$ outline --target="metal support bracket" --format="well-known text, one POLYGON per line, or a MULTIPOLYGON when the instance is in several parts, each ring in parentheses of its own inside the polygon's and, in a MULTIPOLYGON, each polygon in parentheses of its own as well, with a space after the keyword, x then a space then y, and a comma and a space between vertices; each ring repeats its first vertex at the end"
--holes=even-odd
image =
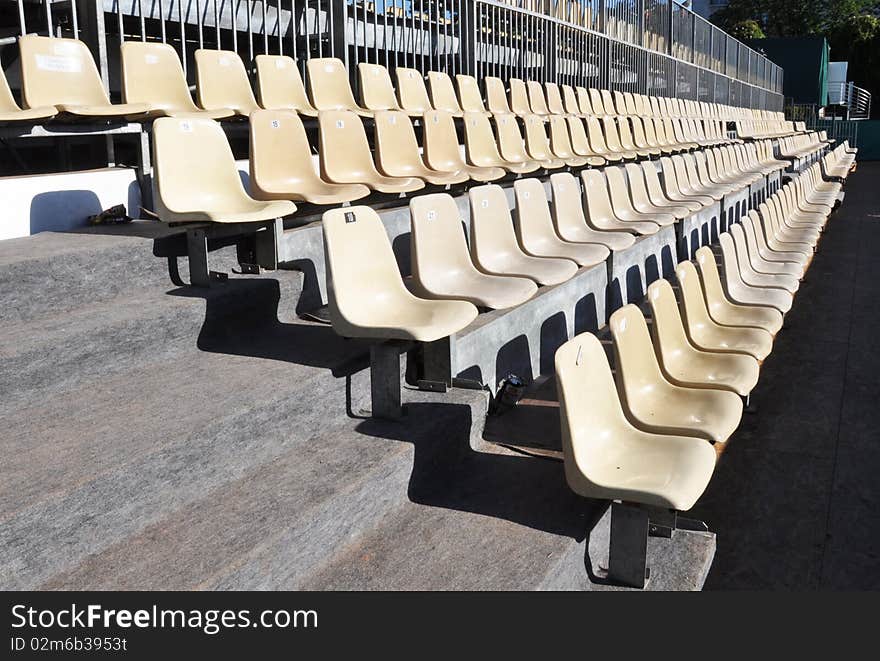
POLYGON ((370 352, 371 412, 372 417, 393 420, 401 418, 403 414, 401 400, 400 363, 401 346, 393 341, 371 345, 370 352))
POLYGON ((646 510, 637 506, 617 502, 613 502, 611 508, 611 524, 608 573, 609 579, 624 585, 641 589, 645 587, 650 574, 647 564, 647 545, 649 530, 649 516, 646 510))

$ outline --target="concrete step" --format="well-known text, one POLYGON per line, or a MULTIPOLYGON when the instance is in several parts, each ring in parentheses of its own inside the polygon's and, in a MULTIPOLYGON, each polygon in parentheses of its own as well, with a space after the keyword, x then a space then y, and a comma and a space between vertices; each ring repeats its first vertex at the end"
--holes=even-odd
POLYGON ((0 352, 5 368, 0 375, 0 390, 8 394, 0 404, 0 411, 7 411, 29 401, 50 397, 89 381, 132 370, 142 366, 172 360, 178 353, 197 351, 200 343, 210 346, 220 343, 233 344, 236 336, 255 330, 262 332, 278 328, 281 319, 293 319, 293 306, 285 303, 298 295, 301 273, 280 270, 275 277, 241 276, 207 289, 149 287, 129 290, 111 300, 99 300, 70 309, 4 324, 4 332, 0 338, 0 352))

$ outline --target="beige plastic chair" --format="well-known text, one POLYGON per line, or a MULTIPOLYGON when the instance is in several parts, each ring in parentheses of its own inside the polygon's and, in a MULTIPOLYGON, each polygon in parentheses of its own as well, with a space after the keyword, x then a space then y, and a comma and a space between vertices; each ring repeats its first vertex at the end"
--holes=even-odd
POLYGON ((752 286, 745 281, 743 275, 743 268, 738 259, 733 240, 730 234, 726 232, 719 235, 719 243, 721 251, 726 291, 730 299, 736 302, 747 305, 761 305, 772 306, 784 314, 790 310, 793 300, 792 294, 784 289, 773 287, 752 286))
POLYGON ((716 323, 728 326, 740 326, 760 328, 775 336, 783 326, 783 314, 775 308, 762 305, 745 305, 731 301, 727 296, 720 278, 714 253, 708 246, 704 246, 696 251, 696 259, 702 281, 705 302, 710 316, 716 323))
POLYGON ((774 198, 770 198, 767 203, 760 204, 758 208, 765 239, 768 246, 775 251, 800 253, 804 264, 807 265, 811 260, 814 250, 810 243, 794 241, 787 237, 779 228, 778 211, 774 198))
POLYGON ((690 261, 683 261, 676 266, 676 276, 681 293, 681 309, 688 337, 692 345, 702 350, 725 353, 745 353, 753 356, 759 361, 763 361, 772 351, 773 337, 768 331, 761 328, 723 325, 713 320, 709 314, 696 267, 690 261))
POLYGON ((206 110, 229 109, 234 110, 236 115, 247 116, 254 111, 260 109, 255 99, 243 62, 237 53, 231 51, 204 49, 197 49, 195 53, 199 106, 206 110))
POLYGON ((431 104, 422 74, 416 69, 396 67, 397 87, 400 107, 409 114, 416 116, 434 110, 431 104))
POLYGON ((153 125, 153 176, 156 210, 160 219, 165 222, 189 222, 242 223, 267 221, 290 215, 296 211, 295 203, 288 201, 259 201, 252 198, 245 191, 231 150, 223 130, 217 122, 204 118, 184 119, 158 118, 153 125))
POLYGON ((458 90, 458 95, 461 105, 462 111, 487 113, 477 81, 475 77, 458 73, 455 77, 458 90))
POLYGON ((799 277, 785 273, 774 264, 764 260, 757 251, 753 254, 749 247, 745 232, 739 224, 734 223, 727 230, 732 236, 743 279, 746 283, 755 286, 781 288, 793 294, 797 292, 799 287, 799 277))
POLYGON ((361 94, 361 100, 364 108, 372 112, 388 110, 400 110, 400 108, 390 76, 386 67, 376 64, 361 62, 358 66, 358 71, 361 94))
POLYGON ((411 256, 414 293, 422 298, 465 300, 483 308, 502 309, 513 307, 530 299, 537 291, 537 285, 529 278, 491 275, 480 272, 472 263, 460 213, 454 199, 446 193, 414 197, 410 204, 412 232, 411 243, 411 256))
POLYGON ((358 105, 354 97, 345 65, 339 58, 312 58, 307 60, 307 67, 310 93, 313 106, 319 111, 344 111, 351 112, 364 117, 372 117, 372 112, 358 105))
POLYGON ((651 213, 644 213, 635 209, 630 196, 629 185, 624 175, 624 170, 619 167, 607 167, 604 172, 608 185, 613 214, 620 220, 630 222, 651 222, 664 227, 673 225, 676 221, 676 216, 670 213, 657 212, 651 213))
POLYGON ((552 216, 543 183, 535 178, 517 180, 514 185, 516 208, 514 216, 516 233, 520 244, 526 253, 539 257, 550 257, 570 259, 580 266, 592 266, 604 261, 611 253, 605 245, 586 243, 570 243, 560 239, 555 230, 552 216))
MULTIPOLYGON (((585 166, 589 163, 588 159, 575 153, 570 137, 568 125, 566 117, 559 115, 552 115, 549 117, 550 131, 550 148, 553 155, 562 160, 568 167, 581 167, 585 166)), ((591 159, 595 162, 596 159, 591 159)))
POLYGON ((665 377, 669 382, 684 387, 725 389, 746 398, 758 382, 760 368, 758 361, 751 355, 744 354, 709 352, 698 349, 689 343, 672 286, 666 279, 654 281, 648 288, 647 299, 651 307, 652 319, 651 331, 655 349, 665 377))
POLYGON ((428 71, 428 81, 430 96, 432 104, 435 109, 448 112, 455 117, 461 117, 463 111, 457 96, 451 79, 446 73, 433 71, 428 71))
POLYGON ((410 177, 419 178, 429 183, 440 186, 459 184, 469 180, 469 176, 465 171, 441 172, 430 169, 423 162, 413 127, 406 113, 399 111, 376 111, 374 123, 374 137, 376 165, 383 174, 397 178, 405 178, 410 177))
POLYGON ((624 166, 627 177, 627 183, 633 206, 639 213, 648 214, 670 214, 677 219, 687 218, 692 213, 689 208, 676 205, 667 200, 662 199, 660 204, 655 204, 649 194, 643 169, 639 164, 629 163, 624 166))
POLYGON ((403 284, 388 236, 380 218, 372 208, 363 205, 329 210, 324 213, 322 220, 327 272, 329 311, 334 330, 342 337, 404 340, 430 342, 450 336, 465 328, 477 317, 478 311, 473 304, 463 301, 421 299, 410 293, 403 284))
POLYGON ((565 107, 560 88, 556 83, 549 82, 544 85, 546 94, 547 106, 550 114, 557 115, 565 115, 569 114, 565 108, 565 107))
POLYGON ((742 400, 734 392, 704 388, 688 388, 672 384, 666 380, 659 365, 643 314, 636 305, 626 305, 611 314, 609 324, 614 343, 618 380, 625 408, 636 426, 648 432, 691 436, 718 443, 726 442, 740 424, 743 405, 742 400))
POLYGON ((310 117, 317 117, 318 112, 312 105, 309 99, 298 67, 295 61, 286 55, 256 55, 257 89, 260 106, 266 109, 277 110, 292 110, 302 115, 310 117))
POLYGON ((349 202, 368 196, 370 189, 360 184, 334 184, 323 181, 318 175, 313 164, 309 142, 301 120, 295 112, 288 110, 261 110, 250 114, 250 186, 256 199, 267 200, 280 199, 300 201, 323 205, 349 202))
POLYGON ((470 221, 471 255, 476 266, 485 273, 529 278, 541 285, 554 285, 567 281, 576 274, 578 268, 574 261, 565 259, 534 257, 526 254, 518 244, 505 192, 500 186, 492 184, 471 188, 469 194, 471 216, 470 221))
POLYGON ((47 107, 55 107, 58 113, 79 117, 138 119, 143 117, 151 110, 148 104, 141 103, 111 104, 100 78, 92 54, 83 42, 73 39, 27 35, 19 38, 22 104, 25 110, 38 110, 41 115, 48 112, 47 107))
POLYGON ((626 117, 617 117, 615 123, 619 139, 624 152, 631 153, 636 153, 638 157, 645 158, 649 158, 650 156, 659 154, 659 150, 652 150, 645 148, 641 148, 635 144, 629 121, 626 117))
POLYGON ((486 91, 486 101, 489 112, 496 114, 511 114, 511 109, 507 99, 504 83, 500 78, 489 76, 484 78, 484 83, 486 91))
POLYGON ((190 117, 206 117, 212 119, 223 119, 235 115, 235 111, 230 109, 202 110, 195 105, 189 91, 180 60, 175 50, 168 44, 152 42, 126 41, 120 47, 121 59, 122 96, 125 103, 140 103, 149 105, 151 114, 159 116, 190 117))
POLYGON ((650 201, 656 206, 663 207, 670 205, 688 209, 692 212, 701 211, 706 205, 697 200, 678 195, 678 199, 673 199, 667 196, 661 183, 654 162, 644 162, 639 165, 644 176, 646 187, 650 201))
POLYGON ((626 150, 621 143, 615 118, 610 116, 601 118, 601 123, 603 130, 605 139, 605 143, 610 152, 618 155, 622 158, 628 160, 634 160, 638 158, 638 153, 626 150))
POLYGON ((349 111, 320 111, 319 118, 320 158, 322 179, 339 184, 363 184, 379 192, 396 194, 415 191, 424 187, 424 182, 420 179, 409 177, 397 178, 385 176, 378 172, 373 161, 368 141, 361 121, 357 114, 349 111))
POLYGON ((568 127, 572 150, 579 156, 584 157, 587 165, 598 167, 605 165, 607 162, 605 158, 594 153, 590 144, 583 120, 577 116, 569 115, 564 118, 568 127))
POLYGON ((702 208, 713 205, 716 201, 712 196, 699 193, 688 189, 686 192, 687 182, 678 180, 678 172, 672 159, 674 157, 662 157, 659 161, 661 165, 663 177, 663 191, 665 196, 677 204, 692 201, 699 203, 702 208))
POLYGON ((592 100, 588 90, 586 88, 576 85, 575 90, 578 106, 582 115, 586 117, 600 115, 601 113, 595 111, 592 106, 592 100))
POLYGON ((552 174, 550 178, 551 185, 553 218, 558 235, 567 242, 582 243, 593 243, 603 245, 613 251, 626 249, 635 243, 634 235, 623 231, 603 231, 594 229, 586 223, 580 186, 573 174, 566 172, 552 174))
MULTIPOLYGON (((726 231, 730 235, 736 255, 740 276, 745 283, 751 287, 765 287, 771 289, 781 289, 793 295, 797 292, 800 283, 797 278, 789 275, 772 275, 756 270, 753 258, 749 253, 743 229, 737 223, 733 223, 726 231)), ((759 255, 754 258, 760 260, 759 255)))
POLYGON ((606 143, 599 119, 595 117, 586 117, 586 127, 589 143, 591 148, 594 153, 609 162, 618 162, 623 160, 624 156, 617 152, 613 152, 606 143))
POLYGON ((757 213, 753 210, 741 220, 751 251, 753 247, 765 260, 784 266, 790 274, 800 278, 804 276, 809 258, 802 253, 775 251, 768 246, 765 239, 761 222, 757 213))
MULTIPOLYGON (((557 157, 551 150, 544 119, 535 114, 522 116, 525 132, 525 141, 527 153, 545 169, 558 169, 566 166, 570 163, 557 157)), ((569 160, 571 165, 575 167, 579 164, 583 165, 587 162, 577 156, 569 160)))
POLYGON ((631 133, 633 141, 636 147, 643 152, 645 152, 650 156, 659 156, 666 152, 656 143, 656 138, 652 134, 651 139, 645 131, 645 124, 640 116, 632 116, 630 120, 631 133))
POLYGON ((529 106, 533 115, 546 116, 551 114, 548 107, 543 86, 541 83, 534 81, 528 81, 526 84, 529 106))
POLYGON ((524 81, 512 77, 509 81, 509 103, 511 112, 519 116, 524 116, 532 114, 528 97, 527 89, 524 81))
POLYGON ((464 162, 461 153, 456 130, 452 116, 448 113, 433 110, 423 114, 423 156, 426 164, 434 170, 449 172, 461 171, 467 173, 470 178, 476 181, 485 182, 497 180, 505 176, 506 171, 500 167, 481 167, 470 165, 464 162))
POLYGON ((571 116, 582 118, 586 116, 582 110, 578 102, 578 97, 574 88, 569 85, 562 84, 560 87, 562 95, 565 112, 571 116))
POLYGON ((517 126, 515 117, 511 115, 500 115, 495 117, 499 138, 497 143, 487 117, 480 113, 464 113, 464 134, 468 159, 471 164, 478 167, 501 168, 513 173, 528 173, 539 169, 540 165, 528 157, 524 150, 522 137, 517 126), (504 154, 499 150, 504 149, 504 154))
POLYGON ((693 437, 652 434, 635 428, 624 413, 604 349, 598 339, 590 333, 583 333, 563 344, 555 353, 555 369, 560 408, 563 456, 566 481, 575 493, 588 498, 618 500, 680 510, 689 510, 706 488, 714 470, 716 455, 711 445, 693 437))
POLYGON ((584 186, 588 224, 599 230, 608 230, 625 231, 643 235, 656 234, 661 227, 654 222, 642 221, 624 221, 617 218, 613 211, 605 177, 598 170, 582 170, 581 175, 584 186))
POLYGON ((613 116, 613 109, 606 107, 604 99, 599 90, 594 88, 588 88, 589 98, 589 102, 594 114, 599 117, 608 117, 613 116))
POLYGON ((16 102, 12 94, 5 76, 3 72, 2 66, 0 66, 0 123, 9 123, 24 122, 33 123, 52 118, 57 114, 57 109, 53 106, 47 106, 28 109, 21 109, 16 102))

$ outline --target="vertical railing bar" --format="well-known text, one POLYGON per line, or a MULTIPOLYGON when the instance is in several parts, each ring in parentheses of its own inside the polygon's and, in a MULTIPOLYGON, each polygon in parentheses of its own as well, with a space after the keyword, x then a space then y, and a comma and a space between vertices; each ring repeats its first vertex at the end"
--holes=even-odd
POLYGON ((199 38, 199 48, 202 49, 204 48, 203 27, 203 15, 201 9, 201 0, 195 0, 196 4, 197 20, 197 26, 199 38))
POLYGON ((158 5, 160 17, 160 30, 161 40, 163 44, 167 43, 167 37, 165 19, 164 4, 163 0, 158 0, 158 5))
POLYGON ((278 55, 283 55, 283 48, 281 26, 281 16, 282 4, 281 0, 277 0, 276 5, 276 27, 277 35, 278 51, 278 55))
POLYGON ((123 16, 121 4, 121 0, 116 0, 117 14, 117 24, 119 40, 120 46, 124 40, 124 33, 123 16))
POLYGON ((252 16, 253 10, 253 0, 246 0, 247 18, 246 16, 248 39, 248 51, 249 59, 252 63, 254 60, 253 30, 252 16))
POLYGON ((383 47, 385 58, 385 66, 387 70, 390 65, 390 57, 388 43, 388 34, 389 30, 388 15, 388 7, 383 4, 383 47))
POLYGON ((45 9, 46 27, 48 36, 53 37, 52 22, 51 0, 43 0, 45 9))
MULTIPOLYGON (((234 52, 238 53, 238 28, 237 17, 239 12, 240 0, 229 0, 232 9, 231 26, 233 49, 234 52)), ((252 64, 253 62, 252 58, 248 61, 252 64)))
MULTIPOLYGON (((25 36, 27 32, 26 22, 24 10, 24 0, 17 0, 18 9, 19 17, 20 30, 21 36, 25 36)), ((117 0, 117 7, 119 1, 117 0)))
POLYGON ((73 36, 74 40, 79 38, 78 13, 77 7, 76 0, 70 0, 71 10, 73 36))
POLYGON ((296 0, 291 0, 291 51, 295 67, 298 57, 298 49, 297 45, 298 29, 296 6, 296 0))
POLYGON ((141 41, 144 42, 146 41, 146 32, 145 19, 143 9, 143 0, 138 0, 139 21, 140 27, 141 41))
POLYGON ((379 64, 378 38, 378 3, 374 0, 373 5, 373 23, 374 53, 374 63, 379 64))
POLYGON ((220 27, 219 15, 218 8, 218 0, 213 0, 213 13, 215 25, 216 50, 222 50, 220 27))
POLYGON ((267 0, 260 0, 262 24, 261 26, 261 30, 263 38, 263 53, 268 53, 268 41, 267 18, 267 0))
POLYGON ((187 75, 188 68, 187 63, 186 39, 185 26, 183 11, 183 5, 182 0, 177 0, 178 18, 180 29, 180 43, 182 67, 185 79, 188 80, 187 75))

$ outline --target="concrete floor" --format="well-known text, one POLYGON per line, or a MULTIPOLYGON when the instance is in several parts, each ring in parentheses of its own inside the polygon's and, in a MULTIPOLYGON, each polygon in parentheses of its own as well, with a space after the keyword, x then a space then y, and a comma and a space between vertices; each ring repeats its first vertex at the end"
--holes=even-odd
POLYGON ((755 395, 758 414, 744 417, 741 428, 729 442, 709 489, 694 510, 717 534, 717 552, 705 589, 880 589, 880 397, 880 357, 875 338, 880 322, 880 308, 877 304, 880 259, 880 163, 863 163, 847 182, 845 203, 832 217, 815 258, 764 368, 755 395))

